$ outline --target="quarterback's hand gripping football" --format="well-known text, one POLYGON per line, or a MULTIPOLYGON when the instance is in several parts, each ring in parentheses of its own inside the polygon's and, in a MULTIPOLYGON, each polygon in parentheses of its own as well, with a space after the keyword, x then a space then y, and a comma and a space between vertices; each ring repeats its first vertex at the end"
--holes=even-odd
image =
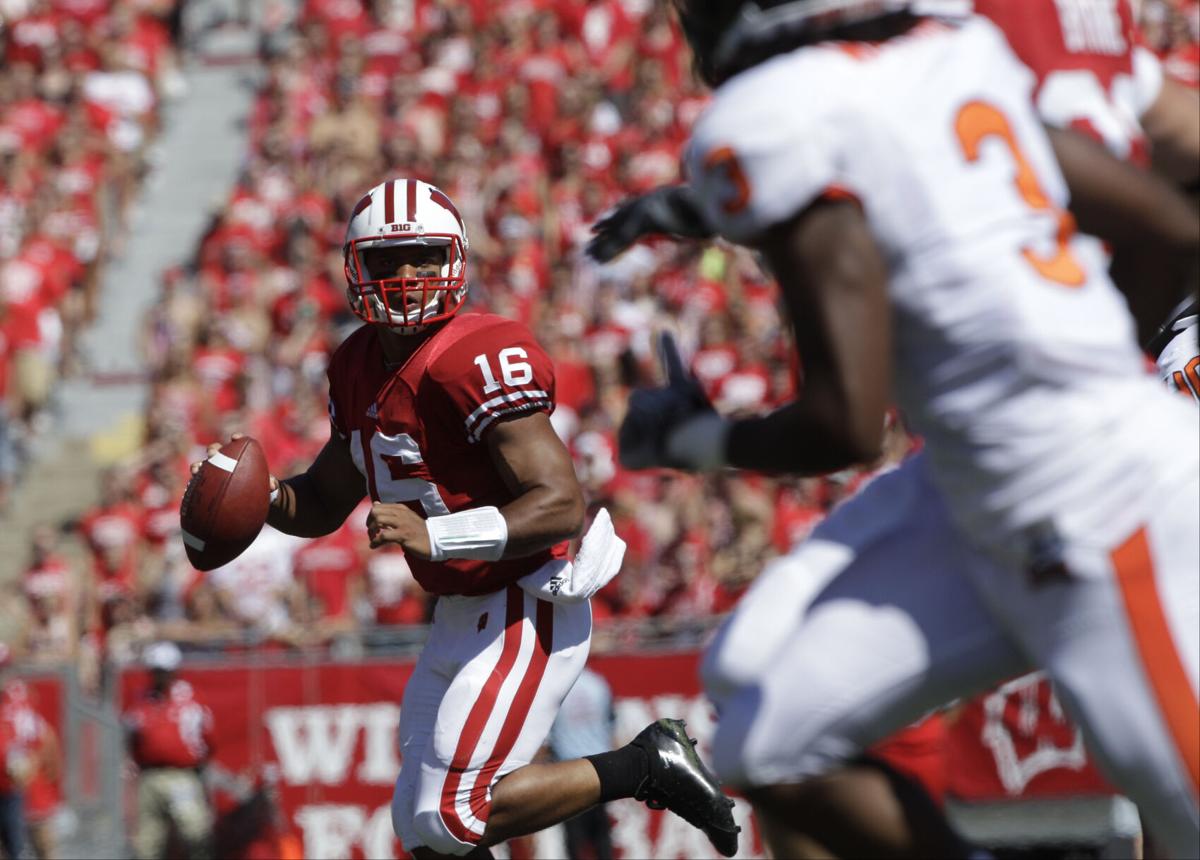
POLYGON ((376 549, 386 544, 396 544, 402 547, 405 553, 424 560, 431 560, 431 547, 425 519, 403 504, 388 504, 374 501, 366 522, 371 549, 376 549))
MULTIPOLYGON (((278 495, 279 482, 274 475, 269 475, 270 498, 273 503, 278 495)), ((205 458, 207 459, 220 452, 223 447, 221 443, 211 443, 206 447, 205 458)), ((189 467, 190 475, 195 476, 199 471, 203 464, 204 460, 192 462, 189 467)), ((236 432, 231 435, 231 441, 235 441, 244 437, 244 433, 236 432)))
POLYGON ((706 471, 720 468, 724 463, 724 451, 728 423, 716 413, 697 379, 685 369, 673 337, 668 333, 662 333, 659 344, 667 383, 664 387, 636 389, 630 396, 627 411, 618 433, 619 460, 628 469, 666 467, 690 471, 706 471))
POLYGON ((691 188, 684 184, 658 187, 650 192, 623 200, 613 211, 596 222, 592 228, 594 235, 586 247, 586 253, 601 264, 612 260, 644 236, 665 235, 677 238, 700 239, 711 238, 715 232, 704 219, 699 202, 691 188))

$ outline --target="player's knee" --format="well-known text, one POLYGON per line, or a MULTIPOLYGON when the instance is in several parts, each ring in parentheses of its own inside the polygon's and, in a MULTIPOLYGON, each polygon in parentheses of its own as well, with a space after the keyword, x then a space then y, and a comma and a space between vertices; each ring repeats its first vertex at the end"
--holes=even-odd
POLYGON ((710 645, 703 654, 700 667, 700 675, 706 694, 720 713, 725 703, 744 688, 755 684, 760 679, 763 669, 760 655, 767 650, 749 651, 744 647, 747 634, 746 626, 755 624, 752 613, 736 613, 723 623, 710 645))
POLYGON ((765 702, 762 687, 743 687, 723 703, 712 745, 712 759, 714 771, 724 784, 743 790, 758 786, 802 782, 842 766, 858 753, 858 747, 835 728, 813 708, 796 707, 795 701, 782 712, 765 702))
MULTIPOLYGON (((821 584, 828 579, 829 553, 820 544, 804 546, 768 564, 750 592, 735 611, 722 625, 704 655, 701 665, 701 675, 707 694, 719 708, 723 700, 733 696, 743 687, 760 684, 770 672, 778 671, 780 655, 803 622, 806 612, 820 592, 821 584)), ((839 553, 835 559, 840 563, 842 557, 839 553)))
POLYGON ((471 852, 477 845, 462 842, 451 833, 439 809, 417 810, 412 819, 412 830, 416 839, 416 843, 444 855, 462 856, 471 852))
POLYGON ((750 736, 759 693, 758 689, 743 689, 739 692, 725 697, 720 706, 715 734, 712 741, 711 752, 713 769, 723 784, 733 788, 744 788, 754 784, 749 775, 752 770, 750 736))
POLYGON ((723 703, 737 691, 738 685, 728 650, 723 647, 723 628, 702 656, 700 668, 700 677, 706 694, 719 713, 723 708, 723 703))
POLYGON ((407 851, 411 851, 412 846, 416 845, 416 836, 412 828, 412 822, 415 794, 408 776, 403 767, 395 785, 391 802, 391 815, 393 831, 407 851))

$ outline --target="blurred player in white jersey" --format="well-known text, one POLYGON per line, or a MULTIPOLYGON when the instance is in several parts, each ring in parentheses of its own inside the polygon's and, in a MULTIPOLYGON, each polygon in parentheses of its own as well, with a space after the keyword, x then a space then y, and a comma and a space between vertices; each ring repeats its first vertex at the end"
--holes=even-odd
POLYGON ((1160 375, 1168 384, 1184 394, 1200 401, 1200 342, 1198 338, 1198 322, 1200 318, 1200 306, 1195 299, 1185 302, 1171 317, 1156 337, 1150 342, 1150 352, 1157 356, 1157 367, 1160 375))
MULTIPOLYGON (((856 752, 931 708, 1037 666, 1046 669, 1109 775, 1142 806, 1154 831, 1175 855, 1194 856, 1200 846, 1200 631, 1200 471, 1197 414, 1145 376, 1130 317, 1096 247, 1078 240, 1067 207, 1066 183, 1030 103, 1035 80, 987 21, 949 27, 918 19, 903 4, 812 1, 729 3, 680 3, 680 14, 704 77, 718 87, 713 105, 697 125, 688 162, 706 226, 757 250, 780 281, 805 371, 802 399, 767 417, 729 421, 715 414, 675 358, 667 387, 635 392, 621 433, 627 465, 820 473, 874 458, 892 392, 927 449, 835 512, 807 543, 766 570, 718 636, 705 662, 706 685, 720 712, 715 755, 723 776, 745 788, 782 853, 792 832, 815 834, 834 853, 863 854, 854 834, 823 827, 820 801, 856 752)), ((1195 215, 1172 198, 1155 208, 1142 193, 1153 186, 1106 155, 1064 160, 1081 208, 1098 227, 1118 222, 1131 245, 1161 225, 1186 265, 1194 248, 1195 215)), ((915 833, 912 852, 942 853, 915 833)))

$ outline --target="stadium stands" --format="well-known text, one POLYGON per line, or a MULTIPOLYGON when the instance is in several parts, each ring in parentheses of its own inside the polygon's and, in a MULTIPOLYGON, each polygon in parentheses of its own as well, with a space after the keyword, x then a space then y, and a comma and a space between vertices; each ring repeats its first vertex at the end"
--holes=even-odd
MULTIPOLYGON (((679 37, 661 6, 620 3, 351 4, 306 0, 293 19, 273 17, 261 43, 263 76, 251 110, 242 171, 197 248, 166 272, 141 337, 150 381, 143 452, 105 472, 101 502, 79 518, 78 536, 90 550, 93 588, 69 601, 69 621, 127 661, 140 643, 164 634, 192 644, 319 646, 379 624, 420 623, 430 610, 400 556, 368 553, 360 514, 337 534, 310 544, 283 540, 259 593, 248 594, 244 572, 204 579, 189 569, 174 534, 187 461, 206 444, 239 429, 263 440, 279 475, 304 465, 326 439, 324 366, 329 353, 356 324, 344 302, 340 235, 350 207, 363 190, 388 175, 414 175, 445 188, 463 207, 470 237, 471 307, 516 317, 532 326, 557 363, 559 391, 555 427, 568 442, 593 505, 607 505, 630 548, 624 572, 596 601, 596 622, 705 617, 728 610, 766 558, 802 537, 863 475, 811 480, 628 474, 614 460, 614 434, 629 386, 655 372, 650 336, 661 327, 680 331, 711 397, 724 410, 760 410, 788 399, 795 383, 772 286, 745 255, 728 249, 644 245, 603 267, 579 254, 592 220, 624 193, 676 178, 678 150, 705 97, 691 79, 679 37)), ((112 14, 73 17, 49 2, 33 2, 8 26, 0 145, 5 151, 0 220, 11 385, 17 406, 0 438, 19 440, 46 397, 48 373, 72 361, 72 333, 89 318, 96 266, 114 242, 157 123, 156 107, 176 68, 168 27, 173 3, 118 4, 112 14)), ((1176 60, 1196 44, 1186 26, 1198 6, 1155 3, 1144 9, 1152 44, 1176 60)), ((892 457, 909 446, 898 428, 892 457)))
MULTIPOLYGON (((814 480, 628 473, 615 460, 615 434, 630 386, 656 374, 651 335, 662 328, 676 330, 710 396, 723 411, 758 411, 788 400, 796 384, 772 286, 749 257, 724 245, 702 249, 650 242, 601 267, 582 258, 591 222, 625 194, 677 178, 679 148, 706 98, 691 76, 682 43, 662 4, 627 0, 416 0, 263 2, 259 81, 247 127, 240 178, 214 210, 203 239, 164 271, 140 338, 149 382, 142 449, 103 472, 96 505, 76 510, 66 533, 54 521, 27 534, 28 560, 19 583, 20 635, 9 643, 19 669, 65 664, 93 692, 103 686, 104 666, 131 666, 147 643, 172 638, 191 656, 296 652, 323 656, 412 649, 431 608, 399 552, 367 550, 362 509, 336 534, 310 543, 270 534, 230 570, 205 578, 188 567, 178 536, 178 504, 191 458, 237 429, 262 440, 279 476, 305 465, 327 437, 325 365, 330 352, 357 323, 344 302, 341 245, 346 216, 363 191, 387 176, 409 175, 433 182, 459 201, 471 237, 469 310, 491 310, 529 323, 556 363, 559 405, 554 426, 568 443, 592 507, 607 506, 629 548, 623 573, 594 601, 598 645, 631 647, 651 641, 693 648, 716 618, 731 607, 767 559, 805 536, 829 508, 869 478, 869 470, 814 480)), ((180 17, 185 0, 0 0, 0 507, 0 530, 10 489, 22 476, 53 411, 55 381, 88 371, 78 334, 96 317, 102 268, 120 251, 163 121, 163 101, 180 92, 180 17)), ((1200 1, 1146 0, 1141 9, 1147 43, 1164 57, 1169 74, 1195 88, 1200 82, 1200 1)), ((912 444, 896 425, 886 460, 901 457, 912 444)))

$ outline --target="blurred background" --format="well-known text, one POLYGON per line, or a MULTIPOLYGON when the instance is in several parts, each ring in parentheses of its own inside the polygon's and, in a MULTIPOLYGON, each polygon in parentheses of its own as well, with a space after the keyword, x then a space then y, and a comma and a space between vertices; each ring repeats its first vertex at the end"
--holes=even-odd
MULTIPOLYGON (((267 531, 240 560, 204 576, 186 563, 177 510, 190 461, 237 429, 260 439, 278 476, 302 470, 328 437, 326 358, 358 322, 345 303, 340 243, 350 208, 371 185, 399 174, 431 181, 455 199, 471 237, 469 310, 490 310, 528 323, 557 365, 559 405, 553 417, 593 506, 606 505, 629 548, 622 574, 595 599, 595 668, 614 696, 613 742, 625 742, 649 717, 685 715, 703 737, 710 718, 694 674, 697 650, 770 556, 785 552, 873 470, 807 480, 624 472, 615 461, 615 435, 629 387, 653 376, 652 334, 672 328, 719 410, 765 411, 793 394, 791 351, 775 308, 774 288, 749 257, 728 247, 645 243, 603 267, 581 256, 593 220, 625 195, 678 179, 680 147, 707 97, 691 76, 688 54, 663 2, 622 0, 0 0, 0 669, 4 684, 0 709, 0 819, 7 796, 22 798, 27 856, 129 856, 139 814, 137 753, 123 739, 131 708, 155 672, 165 673, 213 716, 204 795, 219 856, 400 857, 388 817, 399 697, 432 610, 400 553, 368 551, 362 510, 338 533, 310 543, 267 531), (179 660, 149 646, 174 642, 179 660)), ((952 720, 937 763, 946 799, 968 831, 1005 853, 1053 842, 1080 856, 1121 856, 1134 843, 1137 815, 1103 785, 1043 686, 998 691, 952 720)), ((1200 79, 1200 2, 1144 0, 1138 11, 1145 38, 1173 77, 1194 88, 1200 79)), ((616 856, 709 857, 708 844, 630 801, 609 808, 616 856)), ((505 848, 513 856, 568 856, 561 831, 505 848)), ((885 461, 907 454, 913 443, 894 427, 885 461)), ((165 839, 171 857, 191 853, 186 833, 165 839)), ((762 853, 752 837, 743 855, 762 853)))

